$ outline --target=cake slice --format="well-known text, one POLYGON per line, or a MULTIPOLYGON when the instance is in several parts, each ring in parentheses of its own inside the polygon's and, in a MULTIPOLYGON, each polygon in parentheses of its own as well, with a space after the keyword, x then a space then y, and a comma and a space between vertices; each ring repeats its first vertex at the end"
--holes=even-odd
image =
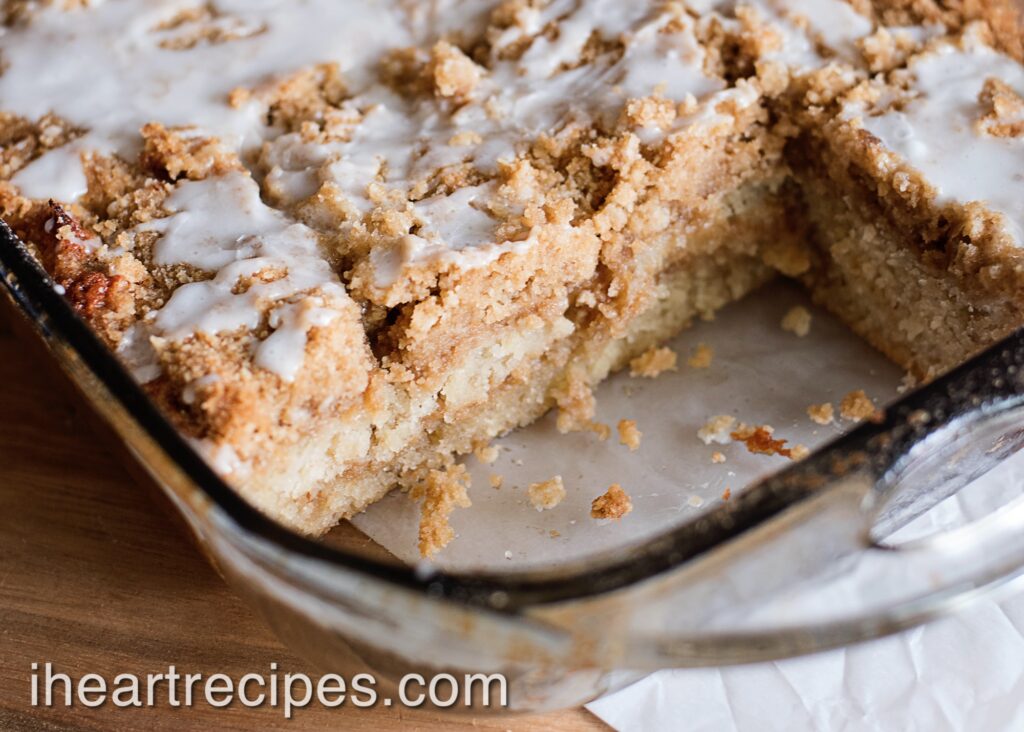
POLYGON ((1021 325, 1024 302, 1024 262, 1021 224, 1024 220, 1024 67, 995 47, 996 38, 988 25, 974 22, 955 35, 926 40, 904 65, 861 84, 842 97, 837 114, 819 126, 812 125, 789 149, 800 179, 816 246, 815 266, 805 278, 817 299, 900 364, 924 379, 942 372, 1021 325))

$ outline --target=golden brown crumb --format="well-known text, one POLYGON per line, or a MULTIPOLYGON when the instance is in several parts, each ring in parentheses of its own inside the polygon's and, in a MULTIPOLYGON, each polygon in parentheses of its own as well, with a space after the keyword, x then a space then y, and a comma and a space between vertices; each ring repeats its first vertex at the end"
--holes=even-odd
POLYGON ((677 354, 671 349, 666 347, 660 348, 652 347, 640 356, 630 362, 630 372, 632 377, 654 378, 666 371, 675 371, 677 367, 677 354))
POLYGON ((422 557, 429 558, 447 546, 454 537, 454 531, 451 527, 448 520, 455 507, 467 508, 472 505, 467 492, 470 482, 470 477, 464 465, 455 464, 443 470, 430 470, 426 478, 415 486, 410 493, 414 500, 422 500, 419 533, 419 550, 422 557))
POLYGON ((820 425, 828 425, 834 421, 834 406, 830 403, 824 403, 820 404, 812 404, 807 409, 807 413, 812 421, 820 425))
POLYGON ((611 429, 609 425, 591 420, 585 424, 585 429, 593 433, 603 442, 608 440, 611 435, 611 429))
POLYGON ((725 444, 729 443, 729 432, 736 421, 735 417, 728 415, 719 415, 710 418, 697 432, 698 438, 707 445, 714 443, 725 444))
POLYGON ((473 445, 473 451, 476 458, 483 464, 491 464, 495 462, 499 456, 499 452, 498 448, 483 441, 476 441, 473 445))
POLYGON ((643 433, 637 427, 637 423, 633 420, 624 419, 619 421, 617 426, 620 444, 628 447, 632 451, 636 451, 640 446, 643 433))
POLYGON ((713 362, 714 353, 713 349, 705 344, 701 343, 698 346, 694 354, 688 360, 688 365, 693 368, 700 369, 709 368, 713 362))
POLYGON ((720 498, 724 501, 728 501, 731 499, 732 493, 730 488, 726 486, 720 498))
POLYGON ((860 420, 872 418, 877 415, 877 410, 874 404, 866 394, 864 390, 857 390, 851 392, 844 396, 840 404, 840 413, 843 418, 853 420, 860 420))
POLYGON ((800 306, 795 306, 788 311, 784 316, 781 322, 781 328, 785 331, 791 332, 800 337, 805 337, 810 331, 812 316, 810 312, 804 307, 800 306))
POLYGON ((479 133, 471 130, 464 130, 453 135, 450 139, 448 145, 455 147, 460 147, 481 144, 482 138, 479 133))
POLYGON ((802 444, 795 444, 791 449, 790 458, 795 461, 805 459, 810 453, 810 449, 806 446, 802 444))
POLYGON ((552 538, 557 538, 561 536, 560 532, 556 530, 553 529, 549 531, 549 536, 552 538))
POLYGON ((228 105, 234 109, 242 108, 251 98, 252 94, 249 89, 242 87, 235 87, 228 95, 228 105))
POLYGON ((567 494, 561 476, 557 475, 547 481, 531 484, 528 489, 528 496, 531 503, 538 511, 552 509, 561 503, 567 494))
POLYGON ((1013 138, 1024 136, 1024 101, 1013 88, 997 78, 991 77, 986 80, 978 99, 984 113, 978 120, 976 126, 981 133, 997 137, 1013 138))
POLYGON ((632 511, 633 506, 629 495, 623 490, 619 484, 612 484, 604 494, 593 500, 591 508, 591 517, 595 519, 619 519, 632 511))
POLYGON ((726 457, 721 451, 717 451, 712 454, 711 459, 713 463, 718 464, 724 463, 726 461, 726 457))
POLYGON ((431 63, 428 69, 428 73, 432 79, 435 92, 438 96, 464 98, 470 95, 481 78, 481 68, 477 65, 458 48, 442 40, 436 44, 431 51, 431 63))
POLYGON ((786 440, 772 438, 775 429, 769 425, 751 427, 742 423, 730 436, 735 440, 743 442, 751 454, 779 455, 794 460, 794 448, 786 448, 786 440))
POLYGON ((503 476, 496 474, 491 474, 489 477, 489 482, 492 488, 496 489, 500 489, 503 484, 503 476))

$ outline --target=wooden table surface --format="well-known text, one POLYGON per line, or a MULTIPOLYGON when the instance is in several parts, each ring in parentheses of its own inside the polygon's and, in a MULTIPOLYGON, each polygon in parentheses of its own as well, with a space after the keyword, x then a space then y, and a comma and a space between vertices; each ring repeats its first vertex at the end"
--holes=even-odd
POLYGON ((287 723, 279 709, 232 706, 218 710, 201 703, 189 710, 160 706, 150 709, 82 708, 33 709, 30 705, 30 664, 52 662, 55 670, 76 677, 97 672, 111 681, 118 673, 153 674, 173 663, 180 672, 226 673, 236 680, 248 672, 267 672, 272 661, 283 671, 315 673, 285 649, 255 615, 225 585, 147 491, 134 484, 117 460, 92 439, 86 418, 78 414, 37 359, 9 331, 0 312, 0 661, 0 730, 189 729, 253 729, 456 730, 464 728, 532 730, 605 729, 604 725, 584 710, 532 717, 453 717, 381 706, 370 710, 305 708, 287 723))

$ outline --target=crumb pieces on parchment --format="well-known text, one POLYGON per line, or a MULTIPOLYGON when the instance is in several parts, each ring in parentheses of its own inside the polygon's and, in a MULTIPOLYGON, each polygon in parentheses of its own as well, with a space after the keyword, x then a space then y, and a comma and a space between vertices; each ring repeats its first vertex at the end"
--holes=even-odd
POLYGON ((845 395, 841 401, 840 406, 840 413, 843 418, 851 420, 878 419, 881 414, 872 401, 867 395, 864 390, 855 390, 845 395))
POLYGON ((715 451, 711 457, 712 462, 716 464, 720 464, 726 462, 726 456, 720 451, 715 451))
POLYGON ((709 445, 713 443, 726 444, 730 441, 729 433, 736 421, 735 417, 728 415, 717 415, 709 419, 697 432, 697 436, 704 444, 709 445))
POLYGON ((628 419, 623 419, 618 422, 617 428, 620 444, 628 447, 630 451, 636 451, 640 446, 643 434, 637 427, 636 421, 628 419))
POLYGON ((817 424, 822 425, 827 425, 832 423, 835 417, 833 404, 827 402, 820 404, 813 404, 807 407, 807 413, 810 419, 817 424))
POLYGON ((631 512, 633 507, 630 497, 619 484, 612 484, 605 493, 593 500, 591 507, 591 517, 595 519, 619 519, 631 512))
POLYGON ((665 347, 660 348, 652 347, 630 362, 630 373, 632 377, 654 378, 666 371, 676 371, 678 356, 672 349, 665 347))
POLYGON ((546 481, 532 484, 528 487, 528 497, 531 503, 538 511, 549 510, 554 508, 561 503, 566 496, 566 490, 561 476, 557 475, 546 481))
POLYGON ((687 363, 691 368, 700 369, 705 369, 710 367, 713 361, 714 355, 714 350, 702 342, 697 347, 693 355, 688 359, 687 363))
POLYGON ((796 306, 787 311, 781 322, 781 328, 785 331, 793 333, 799 337, 804 337, 808 335, 810 331, 812 320, 812 315, 804 306, 796 306))
POLYGON ((456 507, 467 508, 472 505, 467 492, 470 482, 470 476, 464 465, 454 464, 442 470, 430 470, 422 481, 412 488, 410 494, 413 499, 422 501, 418 547, 422 557, 429 558, 445 548, 454 539, 454 532, 449 523, 449 517, 456 507))
POLYGON ((552 529, 549 532, 549 537, 552 538, 557 538, 561 536, 561 534, 558 530, 552 529))
POLYGON ((585 428, 586 430, 591 432, 597 436, 599 440, 603 442, 608 440, 611 435, 611 428, 609 425, 592 420, 586 423, 585 428))
POLYGON ((489 482, 492 488, 496 489, 496 490, 501 488, 504 480, 502 475, 496 474, 491 474, 489 477, 489 482))
POLYGON ((499 455, 499 449, 495 446, 489 444, 485 441, 476 441, 473 445, 473 452, 478 461, 484 464, 490 465, 496 461, 499 455))
POLYGON ((774 428, 769 425, 752 426, 741 423, 730 435, 733 440, 743 442, 751 454, 777 455, 794 460, 801 459, 809 454, 809 449, 802 445, 786 446, 787 440, 773 438, 774 428))
POLYGON ((727 486, 722 493, 721 496, 722 501, 727 502, 731 500, 732 494, 731 489, 727 486))

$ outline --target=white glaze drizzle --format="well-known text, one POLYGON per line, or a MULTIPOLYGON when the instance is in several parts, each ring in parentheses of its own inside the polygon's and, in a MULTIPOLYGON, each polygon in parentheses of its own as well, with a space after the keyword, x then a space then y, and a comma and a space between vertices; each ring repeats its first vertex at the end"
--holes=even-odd
MULTIPOLYGON (((204 6, 195 0, 161 0, 157 2, 109 0, 97 6, 64 12, 57 6, 39 9, 29 25, 4 34, 2 54, 7 67, 0 77, 0 98, 4 110, 33 120, 52 112, 88 130, 85 137, 57 156, 75 155, 82 149, 133 156, 139 145, 138 129, 151 120, 174 126, 191 125, 219 136, 230 149, 256 144, 261 136, 264 109, 255 99, 240 110, 231 108, 226 101, 231 89, 252 86, 313 63, 337 61, 353 85, 364 82, 367 69, 387 47, 414 42, 395 3, 381 0, 217 0, 213 4, 220 16, 213 21, 221 28, 241 31, 241 38, 213 44, 202 42, 186 50, 174 50, 160 45, 196 28, 188 23, 172 30, 159 29, 183 11, 204 6)), ((72 200, 82 191, 81 179, 50 176, 47 169, 68 161, 55 162, 48 153, 14 178, 28 196, 72 200)))
MULTIPOLYGON (((704 53, 694 37, 691 18, 670 9, 616 0, 554 0, 543 7, 527 9, 524 22, 505 31, 494 44, 490 65, 469 98, 455 107, 448 101, 429 98, 408 101, 379 86, 347 102, 354 115, 365 114, 348 140, 334 143, 305 142, 298 134, 284 135, 268 145, 263 158, 271 170, 267 181, 285 203, 296 203, 327 181, 336 185, 356 212, 366 212, 373 206, 367 187, 381 181, 391 190, 407 191, 444 167, 468 162, 486 175, 495 173, 499 161, 511 159, 541 133, 555 135, 573 125, 613 124, 627 100, 659 94, 674 101, 724 92, 724 82, 703 72, 704 53), (598 58, 594 63, 579 63, 585 47, 595 33, 606 40, 623 42, 622 58, 598 58), (529 46, 515 61, 498 58, 504 48, 525 41, 529 46), (473 132, 482 142, 465 146, 447 144, 462 132, 473 132), (557 37, 537 33, 549 24, 558 21, 557 37)), ((410 236, 403 243, 373 256, 376 286, 386 287, 408 267, 452 259, 452 252, 459 252, 459 265, 468 266, 492 261, 496 246, 513 246, 511 242, 496 242, 492 234, 496 224, 482 208, 465 204, 477 198, 478 190, 453 191, 448 202, 434 198, 413 206, 422 231, 445 234, 426 243, 410 236), (483 248, 487 256, 471 256, 471 251, 483 248)), ((646 143, 666 131, 643 131, 646 143)), ((742 103, 755 103, 748 93, 733 96, 742 103)))
POLYGON ((862 102, 847 104, 843 113, 846 119, 861 118, 864 127, 881 140, 883 145, 918 170, 935 189, 940 203, 981 201, 990 210, 1002 214, 1008 231, 1018 245, 1024 243, 1024 138, 993 137, 978 130, 976 124, 982 112, 978 97, 987 78, 994 77, 1009 85, 1020 95, 1024 95, 1024 68, 969 35, 960 48, 951 43, 943 43, 933 50, 912 59, 910 66, 914 79, 907 103, 900 109, 890 109, 881 114, 871 114, 862 102))
POLYGON ((838 60, 851 63, 859 57, 855 42, 872 32, 872 23, 868 18, 856 12, 846 0, 739 0, 691 0, 687 3, 700 14, 723 13, 736 7, 747 7, 752 9, 781 36, 781 46, 767 54, 766 59, 780 62, 799 72, 817 69, 829 61, 817 49, 817 42, 824 44, 838 60))
MULTIPOLYGON (((200 331, 212 334, 258 328, 267 311, 273 333, 256 348, 255 364, 277 374, 286 381, 293 381, 301 366, 309 329, 328 325, 338 314, 329 301, 349 302, 343 286, 322 253, 317 235, 303 224, 293 222, 260 201, 257 184, 245 173, 237 172, 201 181, 182 181, 165 204, 171 215, 136 227, 136 233, 155 232, 161 234, 154 247, 154 262, 163 266, 184 265, 216 273, 212 278, 188 283, 176 289, 167 302, 146 324, 146 335, 180 340, 200 331), (270 275, 265 282, 258 276, 270 275)), ((153 378, 157 374, 145 368, 144 359, 137 370, 153 378)), ((139 354, 135 339, 122 349, 127 355, 129 347, 139 354)))

